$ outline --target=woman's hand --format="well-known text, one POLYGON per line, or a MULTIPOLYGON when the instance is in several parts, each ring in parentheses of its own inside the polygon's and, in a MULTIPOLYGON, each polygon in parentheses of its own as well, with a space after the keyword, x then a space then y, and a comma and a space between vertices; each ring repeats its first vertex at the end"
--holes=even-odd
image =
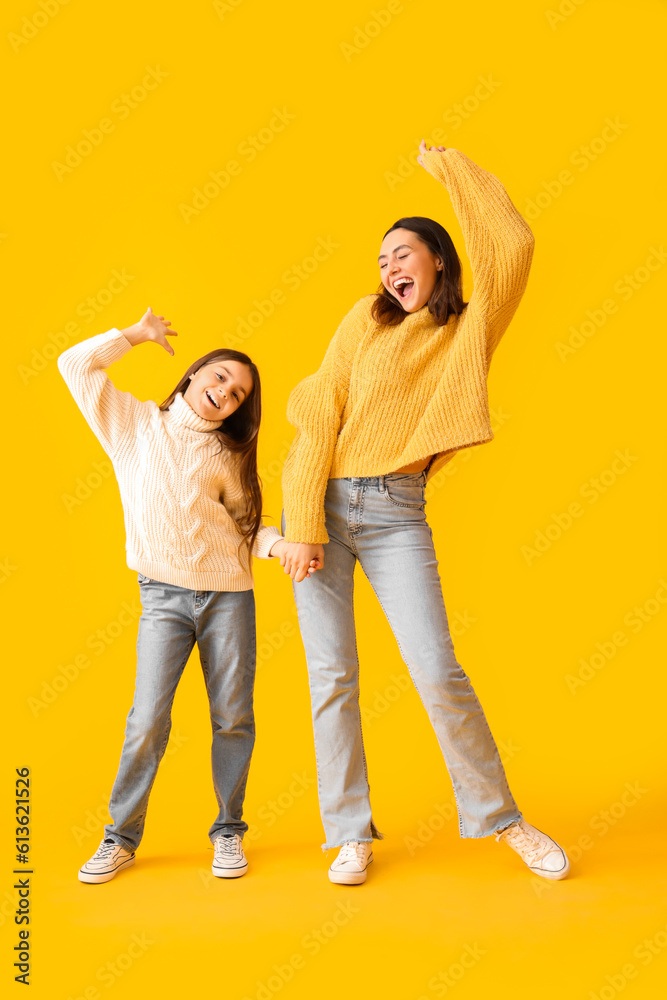
POLYGON ((447 147, 441 146, 436 147, 434 146, 427 147, 424 139, 422 139, 419 146, 420 155, 417 156, 417 161, 419 165, 426 169, 422 161, 422 154, 428 151, 437 151, 444 152, 447 147))
POLYGON ((290 575, 295 582, 300 582, 309 577, 318 569, 322 568, 324 564, 324 548, 322 544, 295 543, 282 540, 280 544, 284 546, 280 555, 280 563, 284 568, 284 572, 290 575))
POLYGON ((175 352, 166 339, 169 336, 177 336, 176 331, 167 330, 171 323, 161 315, 155 316, 150 306, 139 322, 121 331, 128 341, 134 346, 138 344, 150 341, 158 343, 173 356, 175 352))

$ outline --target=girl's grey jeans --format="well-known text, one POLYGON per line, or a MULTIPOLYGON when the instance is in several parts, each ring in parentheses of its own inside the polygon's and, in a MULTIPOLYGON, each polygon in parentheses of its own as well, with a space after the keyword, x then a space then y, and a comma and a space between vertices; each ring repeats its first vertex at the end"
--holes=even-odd
POLYGON ((196 642, 208 695, 212 734, 212 770, 218 813, 208 833, 212 842, 220 834, 244 834, 249 827, 242 817, 245 790, 255 738, 253 702, 256 648, 254 591, 235 592, 198 591, 163 583, 138 574, 142 607, 138 633, 136 686, 133 703, 129 712, 118 772, 112 791, 109 809, 113 822, 105 827, 105 837, 134 852, 142 837, 150 792, 169 739, 172 703, 178 683, 196 642))

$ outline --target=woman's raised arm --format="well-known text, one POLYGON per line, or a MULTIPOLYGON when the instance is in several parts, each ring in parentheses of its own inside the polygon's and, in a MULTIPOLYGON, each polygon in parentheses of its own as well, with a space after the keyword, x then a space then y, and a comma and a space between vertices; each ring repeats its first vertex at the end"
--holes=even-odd
POLYGON ((447 188, 461 229, 473 277, 473 292, 467 308, 481 317, 487 329, 487 364, 518 307, 526 286, 532 261, 535 240, 530 227, 514 205, 504 187, 497 177, 480 167, 462 152, 452 147, 444 149, 427 148, 422 139, 418 161, 430 174, 447 188))

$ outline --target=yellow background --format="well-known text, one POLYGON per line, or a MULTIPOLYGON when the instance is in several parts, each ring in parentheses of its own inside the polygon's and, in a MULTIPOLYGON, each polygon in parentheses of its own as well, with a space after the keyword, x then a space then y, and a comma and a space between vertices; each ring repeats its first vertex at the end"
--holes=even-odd
POLYGON ((37 1, 8 3, 3 9, 4 191, 0 246, 5 271, 3 569, 5 712, 2 781, 2 979, 13 991, 13 768, 32 768, 33 850, 32 996, 49 998, 220 995, 231 998, 472 997, 658 996, 667 971, 664 875, 665 534, 664 273, 640 270, 665 238, 664 5, 656 0, 447 4, 418 0, 286 5, 261 0, 177 5, 72 1, 44 19, 37 1), (290 584, 277 563, 255 562, 260 654, 256 688, 257 739, 246 800, 248 876, 232 883, 211 878, 207 831, 215 813, 209 761, 210 727, 196 652, 177 691, 171 743, 154 787, 137 866, 105 886, 82 886, 75 873, 99 842, 133 688, 138 586, 124 563, 123 511, 103 453, 57 373, 53 340, 79 323, 72 341, 136 321, 148 305, 170 317, 179 333, 175 357, 147 344, 113 367, 114 383, 142 398, 164 399, 192 359, 229 341, 240 321, 279 288, 285 297, 242 343, 262 371, 264 418, 260 449, 268 523, 280 523, 280 467, 293 433, 283 414, 290 389, 317 366, 343 313, 378 284, 377 255, 382 234, 401 214, 431 215, 450 230, 464 263, 466 298, 471 276, 448 194, 413 161, 420 138, 455 146, 500 178, 537 236, 534 263, 525 298, 493 361, 488 387, 497 437, 489 445, 461 453, 429 488, 428 508, 458 658, 471 677, 504 755, 510 785, 526 818, 571 849, 573 876, 556 885, 533 877, 513 852, 493 839, 459 840, 450 787, 433 732, 366 580, 359 574, 357 597, 366 745, 376 821, 385 835, 363 889, 330 886, 318 810, 307 679, 290 584), (242 170, 188 222, 181 207, 233 158, 242 170), (106 117, 114 127, 60 180, 53 165, 106 117), (91 662, 40 708, 34 704, 82 651, 91 662), (293 276, 321 239, 336 245, 296 289, 293 276), (149 66, 167 75, 123 112, 123 95, 140 86, 149 66), (124 270, 132 279, 107 301, 112 273, 124 270), (562 359, 558 348, 589 320, 575 350, 562 359), (266 140, 252 162, 241 152, 251 134, 266 140), (278 108, 293 116, 280 131, 264 132, 278 108), (112 639, 99 654, 89 644, 100 628, 112 639), (609 118, 618 125, 614 139, 598 141, 609 118), (525 555, 551 524, 541 555, 525 555), (583 512, 568 525, 564 512, 575 502, 583 512), (564 169, 573 182, 556 187, 564 169))

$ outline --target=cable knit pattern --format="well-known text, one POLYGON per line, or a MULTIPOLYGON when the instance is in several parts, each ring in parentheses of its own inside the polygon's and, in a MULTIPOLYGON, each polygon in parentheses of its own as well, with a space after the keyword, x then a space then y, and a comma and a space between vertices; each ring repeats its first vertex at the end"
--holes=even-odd
MULTIPOLYGON (((179 392, 168 410, 162 412, 154 401, 140 401, 131 394, 116 389, 104 369, 127 353, 133 345, 115 328, 72 346, 58 357, 58 367, 83 415, 112 461, 119 486, 125 519, 127 567, 152 579, 195 590, 241 591, 253 588, 252 562, 245 544, 238 550, 241 534, 239 526, 246 510, 237 454, 227 450, 213 432, 223 422, 201 418, 179 392)), ((282 537, 276 526, 261 526, 251 554, 265 559, 274 543, 282 537)))
POLYGON ((498 179, 452 147, 443 152, 429 150, 422 156, 426 169, 447 188, 462 232, 473 275, 473 294, 463 312, 440 327, 425 305, 393 327, 373 322, 370 312, 375 294, 362 297, 346 315, 334 335, 317 372, 301 381, 289 395, 287 417, 297 430, 284 466, 282 480, 287 542, 327 543, 324 500, 328 478, 381 475, 433 456, 427 475, 428 480, 461 449, 492 440, 487 392, 487 378, 491 357, 516 310, 525 289, 534 251, 534 236, 498 179))

